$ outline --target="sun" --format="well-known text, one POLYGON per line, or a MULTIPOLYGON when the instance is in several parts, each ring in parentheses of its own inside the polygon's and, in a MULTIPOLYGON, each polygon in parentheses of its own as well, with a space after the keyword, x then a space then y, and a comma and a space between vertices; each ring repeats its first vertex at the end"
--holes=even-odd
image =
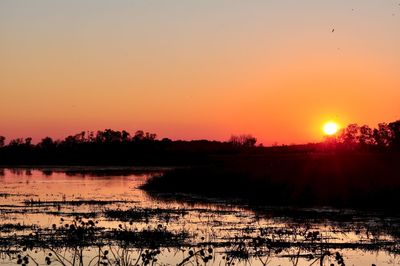
POLYGON ((323 127, 323 132, 327 135, 331 136, 337 133, 339 129, 339 127, 337 123, 331 121, 326 123, 325 123, 323 127))

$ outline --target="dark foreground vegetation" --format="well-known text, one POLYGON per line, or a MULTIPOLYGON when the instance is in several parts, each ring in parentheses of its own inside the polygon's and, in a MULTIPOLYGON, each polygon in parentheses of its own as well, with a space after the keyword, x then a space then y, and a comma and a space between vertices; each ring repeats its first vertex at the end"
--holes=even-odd
MULTIPOLYGON (((234 233, 214 239, 203 235, 197 240, 186 231, 182 230, 174 231, 167 229, 172 224, 156 217, 169 213, 177 216, 177 219, 184 217, 190 210, 175 210, 161 209, 155 210, 135 208, 127 210, 110 210, 97 214, 119 222, 116 228, 101 227, 98 220, 78 217, 61 217, 58 224, 53 224, 50 228, 17 224, 0 224, 0 259, 23 265, 119 265, 171 265, 169 260, 174 259, 176 265, 220 265, 251 264, 251 262, 259 262, 263 265, 271 265, 275 259, 284 259, 293 266, 303 263, 307 265, 346 265, 346 258, 342 253, 351 250, 366 251, 383 251, 394 256, 400 253, 397 220, 381 218, 375 223, 371 223, 368 217, 358 217, 351 213, 345 214, 335 211, 327 221, 326 213, 309 211, 296 212, 296 218, 287 218, 284 225, 250 225, 244 228, 237 224, 234 233), (143 229, 137 229, 143 212, 153 216, 161 223, 156 226, 149 226, 143 229), (353 233, 361 240, 344 242, 338 241, 338 237, 353 233), (328 224, 329 226, 323 229, 317 225, 328 224), (307 221, 315 220, 313 224, 304 222, 306 217, 307 221), (328 227, 333 236, 324 230, 328 227)), ((279 221, 279 216, 276 212, 273 217, 279 221)), ((208 210, 212 216, 212 211, 208 210)))

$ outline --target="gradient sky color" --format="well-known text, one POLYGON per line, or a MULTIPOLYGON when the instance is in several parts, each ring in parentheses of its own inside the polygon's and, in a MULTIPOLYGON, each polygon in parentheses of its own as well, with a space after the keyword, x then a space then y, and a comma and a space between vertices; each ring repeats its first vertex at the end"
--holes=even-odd
POLYGON ((47 135, 58 138, 84 130, 95 130, 109 128, 133 131, 141 129, 174 139, 208 139, 227 140, 231 134, 252 133, 264 144, 281 143, 289 144, 318 141, 322 139, 321 127, 325 121, 333 120, 343 125, 353 122, 375 126, 379 122, 400 119, 400 1, 383 0, 274 0, 218 1, 214 0, 182 1, 107 1, 103 0, 81 1, 36 1, 2 0, 0 4, 0 134, 10 138, 33 136, 37 140, 47 135))

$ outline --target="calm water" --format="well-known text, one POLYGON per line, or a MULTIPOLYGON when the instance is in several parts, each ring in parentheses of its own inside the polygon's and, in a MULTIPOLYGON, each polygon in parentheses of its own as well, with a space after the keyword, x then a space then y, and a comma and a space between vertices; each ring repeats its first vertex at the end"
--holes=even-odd
POLYGON ((350 210, 315 209, 291 210, 268 208, 253 208, 231 204, 225 202, 190 198, 184 195, 165 195, 155 198, 138 188, 152 175, 161 173, 164 169, 102 168, 50 168, 46 169, 0 169, 0 264, 9 265, 28 263, 32 265, 104 265, 108 264, 119 265, 151 264, 156 265, 202 265, 206 264, 219 265, 332 265, 373 265, 400 265, 399 219, 393 215, 374 213, 360 213, 350 210))

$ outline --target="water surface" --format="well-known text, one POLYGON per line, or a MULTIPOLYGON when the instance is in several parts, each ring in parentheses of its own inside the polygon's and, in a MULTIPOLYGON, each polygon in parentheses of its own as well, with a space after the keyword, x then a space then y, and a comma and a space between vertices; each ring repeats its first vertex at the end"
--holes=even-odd
POLYGON ((396 215, 373 212, 365 212, 324 208, 314 209, 300 209, 257 207, 211 199, 200 199, 183 195, 166 195, 156 197, 138 189, 148 178, 165 170, 154 168, 97 168, 75 167, 71 168, 52 168, 32 169, 26 168, 0 169, 0 264, 9 265, 15 264, 90 265, 96 264, 131 265, 140 264, 167 265, 202 265, 206 264, 221 265, 332 265, 400 265, 399 220, 396 215))

